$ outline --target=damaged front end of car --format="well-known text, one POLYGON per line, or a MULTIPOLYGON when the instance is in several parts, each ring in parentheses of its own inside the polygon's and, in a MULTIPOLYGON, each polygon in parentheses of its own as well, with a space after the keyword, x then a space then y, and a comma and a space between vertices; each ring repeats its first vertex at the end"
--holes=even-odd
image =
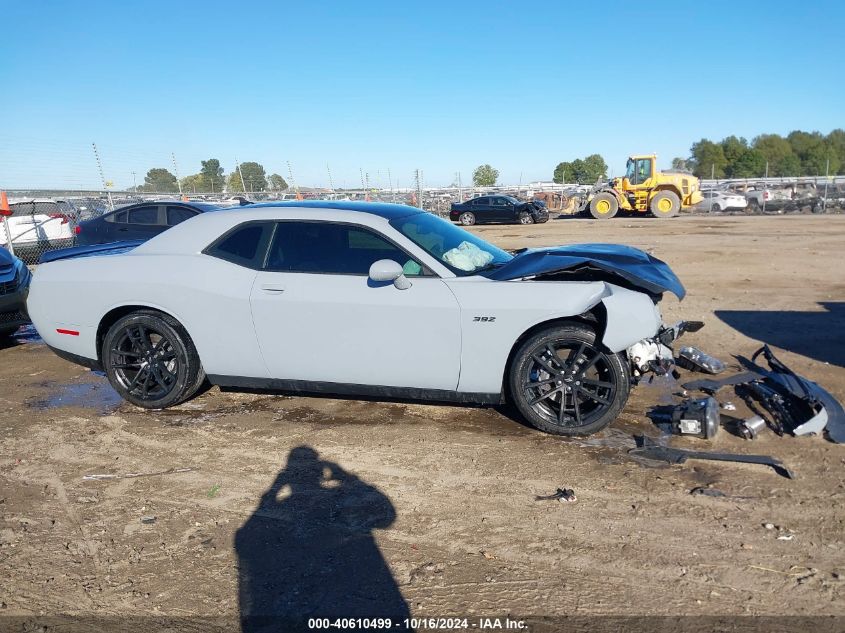
POLYGON ((632 381, 638 382, 647 374, 665 375, 674 372, 676 364, 676 358, 673 345, 685 332, 695 332, 701 329, 705 324, 700 321, 680 321, 671 326, 663 325, 654 337, 639 341, 627 349, 626 353, 631 366, 632 381))

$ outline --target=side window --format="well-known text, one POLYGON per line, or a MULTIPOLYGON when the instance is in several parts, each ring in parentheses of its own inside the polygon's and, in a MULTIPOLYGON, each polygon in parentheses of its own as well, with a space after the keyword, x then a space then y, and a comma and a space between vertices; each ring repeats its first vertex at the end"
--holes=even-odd
POLYGON ((131 224, 152 225, 158 224, 158 206, 148 206, 134 209, 128 211, 128 217, 127 222, 131 224))
POLYGON ((223 236, 216 242, 206 249, 205 253, 214 257, 250 268, 261 268, 266 250, 266 245, 272 232, 273 222, 252 222, 237 227, 223 236))
POLYGON ((486 206, 490 203, 488 201, 489 199, 487 198, 479 198, 474 201, 473 202, 473 206, 486 206))
POLYGON ((110 215, 106 217, 106 220, 116 223, 127 223, 127 211, 122 211, 110 215))
POLYGON ((166 209, 167 226, 174 226, 198 214, 197 212, 184 207, 174 207, 168 206, 166 209))
POLYGON ((371 264, 381 259, 392 259, 404 267, 406 276, 420 275, 428 273, 422 266, 402 250, 378 234, 366 228, 325 222, 278 222, 268 256, 266 268, 272 271, 356 275, 368 275, 371 264))

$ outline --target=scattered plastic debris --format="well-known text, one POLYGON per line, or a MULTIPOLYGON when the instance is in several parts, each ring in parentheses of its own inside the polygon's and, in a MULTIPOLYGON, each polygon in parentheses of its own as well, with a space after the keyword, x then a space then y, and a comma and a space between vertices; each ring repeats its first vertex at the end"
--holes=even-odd
POLYGON ((182 468, 173 468, 163 471, 147 473, 106 474, 95 474, 85 475, 81 478, 87 481, 122 479, 164 475, 188 472, 193 471, 194 467, 186 467, 182 468))
POLYGON ((726 367, 723 362, 695 347, 691 346, 685 346, 680 349, 678 353, 677 364, 681 367, 694 371, 698 371, 713 374, 718 374, 725 370, 726 367))
POLYGON ((140 517, 140 522, 143 524, 150 524, 154 523, 157 519, 157 517, 153 515, 145 515, 140 517))
POLYGON ((535 500, 539 501, 542 500, 557 500, 563 503, 571 503, 577 501, 577 498, 573 489, 558 488, 554 494, 543 496, 535 496, 535 500))

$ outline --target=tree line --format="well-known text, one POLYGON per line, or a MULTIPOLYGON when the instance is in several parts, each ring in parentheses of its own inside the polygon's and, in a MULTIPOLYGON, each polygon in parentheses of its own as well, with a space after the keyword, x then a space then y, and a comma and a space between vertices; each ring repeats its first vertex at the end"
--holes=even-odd
POLYGON ((176 176, 166 168, 151 168, 144 177, 144 184, 136 186, 138 192, 169 192, 174 193, 180 191, 180 184, 182 193, 201 192, 221 192, 225 190, 233 193, 244 192, 244 183, 248 191, 282 191, 288 189, 288 184, 283 177, 276 173, 267 176, 265 169, 260 163, 249 161, 240 164, 238 168, 226 175, 218 159, 212 158, 201 162, 201 168, 199 172, 177 180, 176 176))
POLYGON ((700 178, 752 178, 765 176, 768 162, 768 175, 777 177, 838 175, 845 173, 845 129, 835 129, 825 136, 818 132, 793 131, 785 137, 775 134, 764 134, 747 141, 744 137, 729 136, 717 142, 704 138, 692 145, 689 158, 675 158, 672 163, 673 168, 689 170, 700 178))

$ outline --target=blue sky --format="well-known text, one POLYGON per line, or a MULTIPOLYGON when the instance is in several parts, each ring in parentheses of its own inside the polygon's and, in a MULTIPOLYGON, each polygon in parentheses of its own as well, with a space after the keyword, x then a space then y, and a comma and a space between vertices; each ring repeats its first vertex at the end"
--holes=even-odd
POLYGON ((196 172, 202 159, 216 156, 229 172, 235 161, 255 160, 288 178, 287 160, 299 185, 328 185, 327 163, 336 186, 359 184, 361 168, 373 183, 387 186, 389 168, 394 185, 410 186, 414 168, 423 169, 426 185, 448 185, 459 171, 467 183, 474 167, 487 161, 499 169, 501 182, 549 179, 556 163, 599 152, 619 174, 629 153, 658 152, 662 164, 684 155, 696 139, 805 129, 826 132, 845 125, 845 49, 841 41, 845 4, 836 2, 540 2, 180 2, 7 2, 3 3, 0 76, 5 95, 0 104, 0 187, 93 187, 100 182, 90 143, 98 143, 106 177, 122 188, 154 166, 171 168, 174 152, 181 176, 196 172))

